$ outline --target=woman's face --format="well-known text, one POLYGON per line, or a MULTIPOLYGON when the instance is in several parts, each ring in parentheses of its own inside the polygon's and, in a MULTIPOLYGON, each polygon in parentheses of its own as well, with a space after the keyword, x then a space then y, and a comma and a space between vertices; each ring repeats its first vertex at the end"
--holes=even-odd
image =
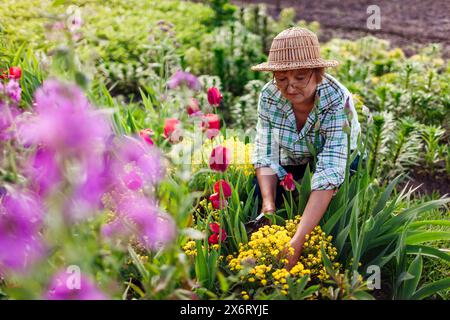
POLYGON ((314 70, 310 69, 295 69, 297 70, 281 71, 277 71, 273 72, 275 82, 278 88, 281 92, 284 97, 293 104, 301 104, 306 102, 310 100, 315 94, 317 86, 317 81, 316 76, 314 70))

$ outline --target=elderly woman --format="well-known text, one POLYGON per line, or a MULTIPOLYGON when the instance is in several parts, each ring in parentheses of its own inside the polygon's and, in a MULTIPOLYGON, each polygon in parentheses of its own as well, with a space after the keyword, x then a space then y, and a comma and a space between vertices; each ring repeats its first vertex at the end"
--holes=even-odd
MULTIPOLYGON (((305 237, 318 225, 331 200, 344 180, 346 167, 348 142, 344 127, 349 126, 347 114, 352 112, 351 131, 351 149, 355 149, 360 128, 351 95, 346 87, 325 72, 325 68, 337 66, 338 62, 334 60, 328 61, 321 58, 318 39, 314 33, 304 28, 294 27, 283 31, 274 38, 270 49, 268 62, 251 67, 255 71, 273 71, 273 79, 263 87, 259 97, 256 145, 253 163, 256 169, 256 194, 262 199, 262 210, 259 219, 266 213, 274 212, 281 203, 283 189, 280 185, 286 186, 290 178, 298 179, 302 177, 307 164, 312 162, 315 149, 317 162, 312 178, 311 192, 296 233, 290 242, 295 252, 289 259, 288 268, 292 267, 300 256, 305 237)), ((353 169, 357 164, 359 155, 352 164, 353 169)))

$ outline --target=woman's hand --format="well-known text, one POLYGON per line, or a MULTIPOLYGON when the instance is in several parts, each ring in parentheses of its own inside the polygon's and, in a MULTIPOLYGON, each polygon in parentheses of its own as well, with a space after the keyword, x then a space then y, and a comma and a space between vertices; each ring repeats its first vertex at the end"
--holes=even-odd
POLYGON ((297 263, 301 255, 303 244, 293 238, 293 239, 290 240, 290 247, 292 247, 294 249, 293 254, 289 254, 289 252, 286 257, 288 260, 288 264, 287 262, 286 268, 288 271, 294 267, 297 263))

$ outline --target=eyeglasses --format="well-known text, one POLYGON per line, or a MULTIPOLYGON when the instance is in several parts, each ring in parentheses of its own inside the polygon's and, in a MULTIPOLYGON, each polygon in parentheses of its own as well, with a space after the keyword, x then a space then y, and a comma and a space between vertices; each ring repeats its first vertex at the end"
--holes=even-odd
MULTIPOLYGON (((312 76, 313 72, 311 71, 308 76, 306 79, 306 77, 302 79, 297 79, 296 83, 292 84, 292 87, 298 90, 302 90, 306 88, 308 86, 312 76)), ((274 74, 272 82, 275 84, 280 88, 285 90, 287 89, 289 84, 287 80, 287 77, 284 76, 277 78, 274 74)))

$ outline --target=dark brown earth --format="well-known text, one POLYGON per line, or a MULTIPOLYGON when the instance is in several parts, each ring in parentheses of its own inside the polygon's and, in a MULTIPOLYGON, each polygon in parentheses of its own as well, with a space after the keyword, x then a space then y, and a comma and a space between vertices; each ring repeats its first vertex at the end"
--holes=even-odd
POLYGON ((370 35, 389 40, 393 46, 400 46, 407 55, 414 54, 418 47, 432 43, 441 43, 445 58, 450 58, 450 1, 446 0, 314 0, 232 0, 231 2, 240 6, 259 3, 267 3, 268 13, 274 17, 278 17, 277 1, 281 4, 280 8, 295 7, 297 14, 297 19, 302 19, 309 22, 318 21, 321 26, 320 41, 326 41, 334 37, 356 39, 366 35, 370 35), (381 30, 368 30, 366 21, 369 16, 366 12, 368 5, 379 5, 381 15, 381 30))
MULTIPOLYGON (((419 196, 426 195, 430 195, 437 192, 441 196, 447 195, 448 197, 450 194, 450 176, 443 173, 431 174, 433 173, 423 171, 419 168, 415 168, 410 171, 411 180, 408 183, 409 186, 414 187, 419 187, 416 192, 419 196)), ((400 187, 400 188, 404 186, 404 182, 400 187)))

